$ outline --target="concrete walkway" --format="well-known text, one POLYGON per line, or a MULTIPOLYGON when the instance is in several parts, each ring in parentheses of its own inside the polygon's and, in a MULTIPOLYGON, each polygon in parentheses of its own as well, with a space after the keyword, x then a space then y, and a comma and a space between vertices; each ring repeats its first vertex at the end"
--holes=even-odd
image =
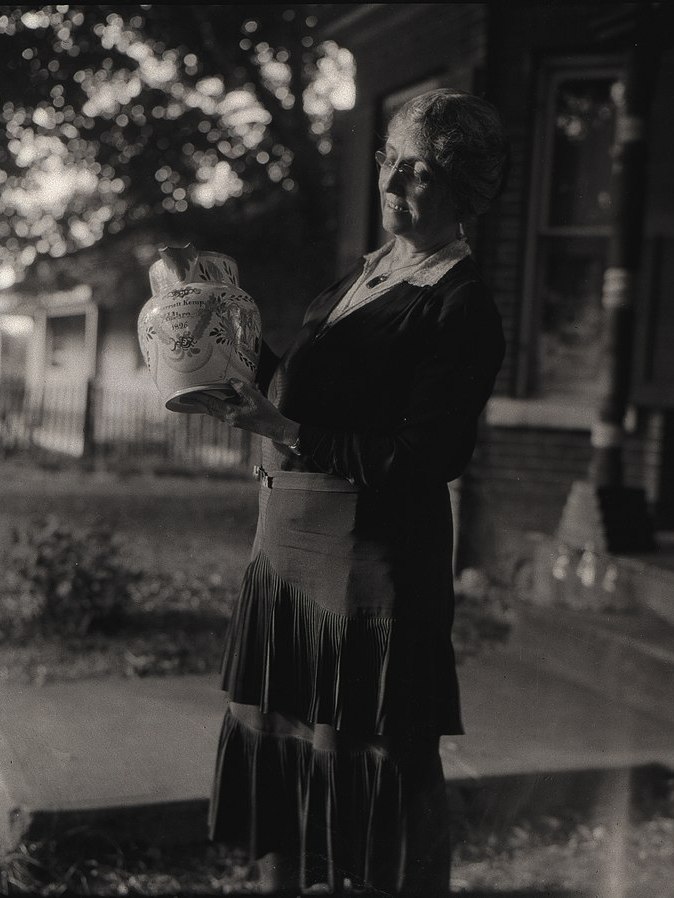
MULTIPOLYGON (((25 687, 4 687, 0 707, 0 846, 6 849, 23 838, 85 823, 99 827, 121 827, 126 833, 139 831, 153 839, 172 838, 199 839, 205 836, 205 815, 224 700, 215 676, 189 676, 177 678, 108 679, 25 687)), ((558 784, 580 776, 574 787, 586 793, 589 787, 581 778, 598 773, 622 777, 627 769, 655 764, 674 769, 674 724, 641 713, 531 665, 517 653, 497 651, 468 662, 460 668, 467 736, 446 738, 441 749, 448 782, 485 791, 485 784, 494 784, 485 802, 488 811, 507 805, 509 815, 533 802, 538 810, 547 799, 563 800, 558 784)))

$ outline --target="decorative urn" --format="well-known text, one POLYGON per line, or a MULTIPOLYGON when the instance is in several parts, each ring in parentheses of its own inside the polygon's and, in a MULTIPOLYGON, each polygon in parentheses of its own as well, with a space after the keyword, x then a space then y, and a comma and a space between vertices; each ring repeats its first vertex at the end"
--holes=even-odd
POLYGON ((141 309, 138 320, 139 343, 149 370, 168 409, 177 412, 193 413, 203 411, 199 406, 184 401, 192 392, 209 391, 222 397, 233 394, 227 382, 234 378, 253 383, 259 361, 261 326, 259 310, 251 297, 238 286, 238 267, 231 258, 215 252, 199 252, 189 243, 186 247, 164 247, 159 250, 159 259, 149 269, 152 298, 141 309))

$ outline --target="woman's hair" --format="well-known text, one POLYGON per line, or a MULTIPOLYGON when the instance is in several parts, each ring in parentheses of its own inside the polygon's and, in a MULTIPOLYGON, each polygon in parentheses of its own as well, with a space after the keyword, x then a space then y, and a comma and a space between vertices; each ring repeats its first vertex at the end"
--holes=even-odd
POLYGON ((489 102, 463 91, 449 88, 441 88, 424 93, 406 102, 394 115, 389 125, 389 130, 400 125, 411 127, 426 157, 444 172, 448 180, 453 201, 461 218, 483 214, 502 188, 509 162, 509 145, 499 113, 489 102))

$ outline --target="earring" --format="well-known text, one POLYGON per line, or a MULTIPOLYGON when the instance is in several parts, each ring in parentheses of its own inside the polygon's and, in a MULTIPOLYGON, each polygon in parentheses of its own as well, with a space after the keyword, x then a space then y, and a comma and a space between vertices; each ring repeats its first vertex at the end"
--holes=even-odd
POLYGON ((460 222, 458 223, 457 232, 457 239, 460 240, 465 240, 466 236, 463 224, 464 223, 460 222))

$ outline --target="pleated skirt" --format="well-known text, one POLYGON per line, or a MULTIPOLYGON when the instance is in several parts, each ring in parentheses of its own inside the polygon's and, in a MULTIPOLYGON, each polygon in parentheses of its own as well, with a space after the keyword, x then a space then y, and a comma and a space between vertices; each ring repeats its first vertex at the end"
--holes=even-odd
POLYGON ((223 655, 222 685, 229 699, 220 735, 209 820, 211 838, 244 848, 251 862, 275 851, 296 865, 302 889, 321 882, 338 894, 347 879, 355 886, 391 895, 439 896, 447 894, 450 860, 448 812, 438 746, 439 732, 461 732, 449 622, 436 612, 439 604, 407 615, 401 605, 394 546, 371 534, 365 539, 358 524, 358 491, 335 477, 284 472, 261 490, 257 534, 223 655))

